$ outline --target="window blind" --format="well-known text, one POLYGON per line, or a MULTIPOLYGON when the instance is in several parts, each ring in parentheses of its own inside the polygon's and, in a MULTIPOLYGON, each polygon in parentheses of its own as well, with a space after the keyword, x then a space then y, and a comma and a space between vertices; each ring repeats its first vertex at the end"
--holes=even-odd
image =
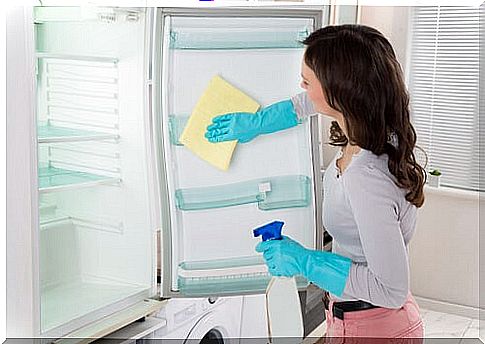
POLYGON ((479 78, 479 7, 439 7, 415 7, 412 19, 412 34, 409 79, 409 89, 411 97, 411 112, 413 123, 417 132, 417 145, 425 150, 429 158, 427 170, 438 169, 442 172, 441 185, 479 191, 479 128, 478 124, 479 78))

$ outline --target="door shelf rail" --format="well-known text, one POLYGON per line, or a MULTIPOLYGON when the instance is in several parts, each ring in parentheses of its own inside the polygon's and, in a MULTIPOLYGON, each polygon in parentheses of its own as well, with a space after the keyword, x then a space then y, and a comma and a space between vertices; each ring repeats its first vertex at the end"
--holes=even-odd
POLYGON ((217 270, 231 268, 237 268, 249 266, 262 265, 264 264, 264 260, 262 256, 258 255, 246 256, 223 259, 219 259, 198 261, 188 261, 180 263, 180 269, 186 272, 187 276, 195 276, 192 274, 206 270, 217 270))
POLYGON ((179 139, 186 125, 189 118, 189 115, 169 115, 169 131, 170 143, 173 145, 179 146, 183 146, 183 144, 179 142, 179 139))
POLYGON ((252 29, 238 28, 226 28, 223 30, 213 30, 202 28, 173 29, 170 33, 170 49, 197 50, 223 50, 246 49, 271 49, 294 48, 302 48, 304 44, 300 43, 309 35, 309 30, 296 30, 286 29, 286 30, 267 28, 252 29))
POLYGON ((53 126, 48 124, 43 124, 38 127, 38 142, 41 143, 73 142, 84 141, 111 140, 118 140, 120 136, 118 134, 106 133, 97 132, 79 129, 75 129, 66 127, 53 126))
POLYGON ((58 168, 50 166, 52 167, 39 167, 39 192, 42 193, 61 191, 74 188, 95 186, 103 184, 109 184, 116 185, 121 183, 121 179, 118 177, 110 177, 72 170, 58 168))
MULTIPOLYGON (((180 293, 187 296, 223 294, 230 294, 236 292, 251 293, 264 292, 271 278, 266 266, 261 256, 240 257, 207 261, 187 262, 183 262, 179 265, 178 276, 178 285, 180 293)), ((304 288, 308 285, 308 281, 302 277, 297 277, 297 284, 298 288, 304 288)))
POLYGON ((264 211, 278 209, 302 207, 308 207, 311 202, 311 180, 308 176, 298 175, 285 175, 251 180, 237 183, 205 187, 181 189, 176 190, 175 195, 177 209, 184 211, 202 210, 242 205, 256 202, 259 209, 264 211))

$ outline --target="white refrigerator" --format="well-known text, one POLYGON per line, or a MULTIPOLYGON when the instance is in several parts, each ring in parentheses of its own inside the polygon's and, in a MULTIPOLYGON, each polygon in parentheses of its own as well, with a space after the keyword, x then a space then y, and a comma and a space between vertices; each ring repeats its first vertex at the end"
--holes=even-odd
MULTIPOLYGON (((300 92, 300 65, 304 48, 300 41, 317 28, 327 23, 328 10, 326 6, 199 8, 121 8, 99 7, 36 7, 31 10, 17 10, 7 21, 7 37, 7 336, 56 338, 108 333, 163 306, 163 299, 264 293, 270 278, 262 257, 253 250, 260 238, 253 238, 252 229, 274 220, 285 221, 283 232, 308 247, 320 248, 322 243, 320 162, 317 119, 313 116, 296 127, 273 135, 263 135, 246 144, 238 144, 228 171, 222 172, 199 158, 177 141, 195 104, 214 75, 220 76, 265 106, 300 92), (157 284, 157 265, 161 279, 157 284)), ((298 279, 299 287, 307 286, 307 280, 298 279)))

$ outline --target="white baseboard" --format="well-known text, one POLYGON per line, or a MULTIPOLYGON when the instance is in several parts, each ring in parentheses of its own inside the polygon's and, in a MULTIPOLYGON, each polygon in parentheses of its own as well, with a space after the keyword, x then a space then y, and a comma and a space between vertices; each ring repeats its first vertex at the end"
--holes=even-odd
POLYGON ((421 297, 414 295, 416 301, 420 307, 426 309, 438 312, 448 313, 471 318, 478 319, 480 318, 485 319, 485 309, 481 309, 473 307, 456 304, 449 303, 437 300, 421 297))

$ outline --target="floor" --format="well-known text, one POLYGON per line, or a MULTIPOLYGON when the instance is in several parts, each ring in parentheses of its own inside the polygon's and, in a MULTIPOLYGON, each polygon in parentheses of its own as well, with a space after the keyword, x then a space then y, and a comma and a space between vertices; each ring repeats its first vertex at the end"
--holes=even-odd
MULTIPOLYGON (((421 308, 421 312, 425 327, 425 338, 455 338, 458 340, 451 342, 447 341, 448 344, 463 344, 467 343, 462 338, 479 338, 479 320, 451 314, 433 311, 421 308)), ((308 337, 314 338, 323 337, 325 330, 325 323, 323 323, 314 330, 308 337)), ((481 327, 482 337, 485 333, 485 321, 481 321, 481 327)))
MULTIPOLYGON (((456 315, 452 314, 437 312, 421 308, 421 312, 425 326, 425 337, 440 338, 479 338, 479 320, 456 315)), ((483 337, 485 330, 485 321, 481 321, 481 331, 483 337)))

